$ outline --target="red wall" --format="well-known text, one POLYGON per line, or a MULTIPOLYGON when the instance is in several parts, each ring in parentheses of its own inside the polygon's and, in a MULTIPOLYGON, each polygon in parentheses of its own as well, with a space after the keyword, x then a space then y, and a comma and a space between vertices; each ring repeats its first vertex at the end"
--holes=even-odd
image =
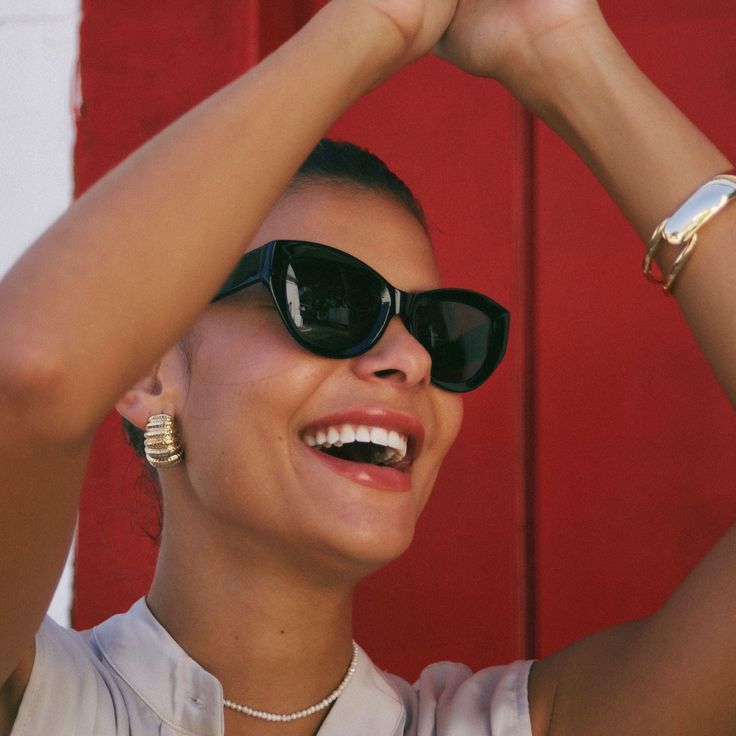
MULTIPOLYGON (((360 102, 331 133, 367 146, 385 158, 412 185, 427 209, 445 282, 485 290, 511 309, 513 333, 506 361, 488 385, 467 398, 465 428, 446 463, 410 553, 362 585, 356 613, 357 637, 380 664, 412 678, 429 660, 458 658, 474 667, 550 651, 601 626, 644 614, 655 608, 736 515, 735 417, 691 340, 674 305, 640 276, 641 245, 589 174, 548 129, 530 119, 497 84, 464 76, 439 60, 424 59, 360 102)), ((246 68, 309 17, 319 0, 217 0, 206 3, 146 2, 85 0, 80 63, 84 103, 78 124, 77 183, 80 192, 127 153, 183 111, 246 68)), ((736 17, 731 0, 686 1, 608 1, 603 8, 638 61, 733 157, 736 153, 726 127, 736 112, 733 39, 736 17)), ((88 474, 80 520, 73 623, 81 629, 126 606, 146 591, 156 548, 144 535, 152 517, 136 462, 122 443, 116 419, 111 418, 100 431, 88 474)))
MULTIPOLYGON (((662 297, 638 273, 641 248, 623 220, 585 170, 541 124, 537 128, 535 243, 539 276, 536 281, 536 363, 538 548, 538 625, 540 649, 548 652, 596 628, 648 613, 656 608, 736 517, 736 417, 697 349, 673 300, 662 297)), ((736 146, 732 122, 736 109, 736 48, 736 6, 729 0, 627 2, 605 3, 610 22, 645 71, 734 159, 736 146)))

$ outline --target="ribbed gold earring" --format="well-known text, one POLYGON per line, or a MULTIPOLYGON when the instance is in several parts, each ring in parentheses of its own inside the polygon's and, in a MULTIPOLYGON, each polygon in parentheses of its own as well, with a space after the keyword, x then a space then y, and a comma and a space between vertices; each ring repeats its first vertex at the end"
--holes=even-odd
POLYGON ((184 457, 184 450, 177 436, 174 416, 164 413, 151 416, 147 422, 144 434, 144 446, 146 457, 150 465, 156 468, 171 467, 181 462, 184 457))

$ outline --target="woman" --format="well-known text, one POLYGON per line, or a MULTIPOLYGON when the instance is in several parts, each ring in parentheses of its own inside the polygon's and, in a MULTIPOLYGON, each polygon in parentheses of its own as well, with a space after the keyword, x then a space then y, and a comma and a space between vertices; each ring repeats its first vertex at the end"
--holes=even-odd
MULTIPOLYGON (((729 534, 656 616, 582 641, 552 658, 469 674, 459 667, 436 666, 425 673, 416 692, 398 679, 382 675, 351 645, 350 595, 356 580, 403 551, 462 415, 457 388, 470 388, 468 374, 449 378, 422 327, 436 322, 391 320, 358 355, 335 359, 356 341, 352 311, 346 336, 315 307, 313 326, 334 328, 320 346, 294 313, 246 277, 267 273, 270 256, 282 258, 284 291, 302 278, 294 245, 273 242, 293 238, 347 251, 404 293, 432 291, 439 283, 426 232, 411 205, 385 190, 307 177, 284 189, 330 123, 358 96, 438 44, 439 54, 471 73, 494 76, 563 135, 598 175, 644 239, 703 183, 732 165, 641 76, 613 37, 592 0, 334 0, 279 51, 156 138, 83 197, 20 261, 0 287, 1 482, 4 492, 0 657, 3 733, 95 733, 364 734, 395 733, 728 734, 736 728, 733 700, 736 598, 729 587, 736 542, 729 534), (140 430, 163 413, 176 418, 185 458, 160 470, 165 519, 160 558, 148 600, 85 637, 57 631, 47 622, 33 644, 70 538, 90 436, 100 418, 114 404, 140 430), (344 426, 368 429, 373 444, 384 446, 395 431, 394 451, 371 449, 368 463, 332 457, 316 448, 341 441, 344 426), (239 262, 231 286, 243 287, 207 306, 239 262), (299 717, 267 720, 256 710, 299 717), (258 259, 240 262, 244 244, 258 259), (324 698, 345 682, 336 701, 324 698)), ((676 278, 675 294, 730 399, 736 398, 734 257, 731 240, 736 208, 726 208, 701 230, 696 251, 676 278)), ((307 247, 319 270, 346 260, 319 245, 307 247)), ((664 244, 656 253, 662 272, 669 275, 680 249, 664 244)), ((391 292, 398 310, 408 297, 391 292)))

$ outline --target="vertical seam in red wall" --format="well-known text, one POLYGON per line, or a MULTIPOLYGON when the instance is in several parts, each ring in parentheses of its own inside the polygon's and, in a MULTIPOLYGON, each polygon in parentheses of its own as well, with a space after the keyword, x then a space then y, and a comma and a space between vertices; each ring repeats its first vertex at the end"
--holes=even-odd
POLYGON ((524 657, 530 659, 536 656, 537 622, 536 539, 536 507, 535 448, 536 437, 535 374, 535 314, 534 291, 535 271, 534 256, 535 234, 535 129, 532 115, 516 102, 514 121, 515 157, 513 195, 516 199, 518 259, 517 266, 517 290, 519 307, 515 328, 521 332, 517 398, 519 426, 520 492, 518 496, 518 513, 519 523, 517 540, 519 565, 517 579, 520 648, 524 657))
POLYGON ((246 28, 248 36, 247 48, 248 52, 246 60, 246 64, 248 69, 252 68, 260 62, 262 53, 263 45, 261 30, 262 26, 261 0, 249 0, 249 7, 248 16, 253 22, 248 23, 246 28))

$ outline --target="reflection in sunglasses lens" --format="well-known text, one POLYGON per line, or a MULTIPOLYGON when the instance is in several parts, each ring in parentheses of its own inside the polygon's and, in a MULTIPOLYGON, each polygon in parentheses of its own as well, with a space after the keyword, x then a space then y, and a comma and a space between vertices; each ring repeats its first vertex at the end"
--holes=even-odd
POLYGON ((382 284, 367 271, 347 264, 335 262, 322 258, 301 257, 292 259, 286 273, 286 288, 288 307, 294 325, 309 343, 322 349, 335 350, 345 350, 364 340, 373 330, 381 314, 384 290, 382 284))
POLYGON ((428 351, 432 358, 432 376, 436 380, 454 383, 466 381, 476 375, 483 365, 489 350, 491 337, 490 320, 486 314, 472 306, 457 302, 432 300, 424 303, 415 312, 413 322, 416 337, 428 351))

